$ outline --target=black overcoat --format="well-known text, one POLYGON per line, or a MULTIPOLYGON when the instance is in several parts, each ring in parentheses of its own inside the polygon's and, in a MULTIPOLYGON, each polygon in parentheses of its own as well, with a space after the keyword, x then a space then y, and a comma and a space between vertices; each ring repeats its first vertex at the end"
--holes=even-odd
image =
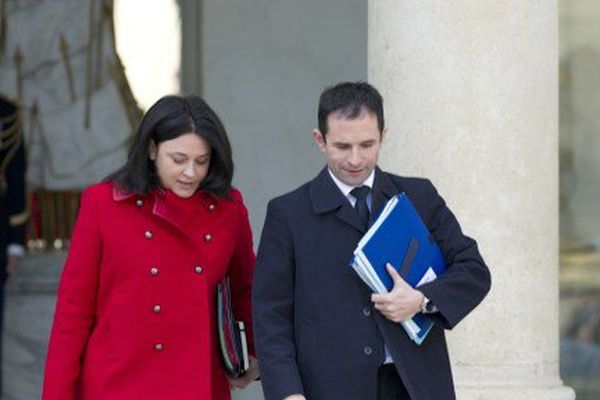
POLYGON ((410 340, 401 326, 388 320, 372 307, 369 288, 361 281, 349 265, 355 247, 364 233, 354 209, 335 184, 326 168, 314 179, 294 191, 270 201, 257 256, 253 292, 255 342, 260 365, 263 388, 267 400, 278 400, 294 393, 302 393, 310 400, 363 400, 376 398, 377 372, 384 359, 384 342, 388 348, 412 400, 453 400, 455 396, 444 330, 452 328, 482 300, 490 288, 490 275, 474 240, 463 234, 457 220, 431 183, 425 179, 400 177, 384 172, 377 168, 373 188, 373 215, 377 214, 389 198, 399 192, 405 192, 434 236, 444 255, 448 271, 433 282, 424 285, 419 288, 440 310, 435 316, 437 323, 420 347, 410 340))

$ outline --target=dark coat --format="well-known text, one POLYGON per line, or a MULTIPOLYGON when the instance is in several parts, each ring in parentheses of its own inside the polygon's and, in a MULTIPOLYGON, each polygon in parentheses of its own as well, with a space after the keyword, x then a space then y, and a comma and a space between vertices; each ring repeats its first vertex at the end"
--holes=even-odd
POLYGON ((463 234, 457 220, 428 179, 404 178, 376 170, 373 192, 373 214, 377 215, 388 199, 400 191, 406 193, 442 249, 448 269, 444 275, 419 288, 440 310, 435 317, 437 322, 421 347, 411 341, 401 326, 388 320, 372 307, 369 289, 348 265, 353 252, 363 233, 356 212, 324 169, 315 179, 292 192, 272 200, 269 204, 257 258, 253 290, 253 310, 257 353, 259 358, 263 387, 267 400, 278 400, 294 393, 304 393, 309 400, 329 399, 362 400, 376 398, 378 368, 384 360, 384 341, 392 355, 397 369, 413 400, 449 400, 455 398, 451 372, 444 331, 453 327, 483 299, 490 287, 490 274, 477 248, 476 242, 463 234))
POLYGON ((20 128, 20 121, 16 105, 7 99, 0 97, 0 285, 6 278, 6 249, 9 244, 17 244, 24 245, 25 239, 25 231, 27 216, 25 182, 26 158, 22 132, 20 128))

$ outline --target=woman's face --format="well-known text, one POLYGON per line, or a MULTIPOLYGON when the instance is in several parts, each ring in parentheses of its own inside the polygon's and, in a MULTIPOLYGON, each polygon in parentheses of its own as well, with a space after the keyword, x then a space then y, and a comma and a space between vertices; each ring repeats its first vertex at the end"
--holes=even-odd
POLYGON ((183 198, 187 198, 193 195, 206 176, 210 165, 211 151, 210 145, 196 133, 190 132, 181 135, 174 139, 162 142, 156 145, 152 140, 149 147, 149 158, 155 162, 157 174, 161 184, 164 188, 169 189, 178 196, 183 198))

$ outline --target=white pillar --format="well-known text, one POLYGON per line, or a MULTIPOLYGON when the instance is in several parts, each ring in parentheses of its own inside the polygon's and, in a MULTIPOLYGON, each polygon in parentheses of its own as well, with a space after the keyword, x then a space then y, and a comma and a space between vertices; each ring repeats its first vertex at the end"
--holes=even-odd
POLYGON ((369 81, 379 88, 383 95, 389 132, 382 151, 382 167, 400 174, 430 177, 459 218, 466 233, 476 238, 492 273, 492 290, 485 302, 448 336, 459 400, 565 400, 574 398, 574 391, 563 386, 558 371, 558 120, 557 101, 558 25, 556 0, 539 1, 507 0, 484 1, 476 0, 434 1, 412 0, 369 0, 369 81))

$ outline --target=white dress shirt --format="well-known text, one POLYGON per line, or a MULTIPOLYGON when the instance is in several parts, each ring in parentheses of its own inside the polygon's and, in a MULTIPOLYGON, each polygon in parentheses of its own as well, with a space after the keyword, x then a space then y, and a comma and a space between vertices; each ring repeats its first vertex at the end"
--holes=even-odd
MULTIPOLYGON (((336 185, 344 195, 349 201, 354 208, 357 198, 350 193, 355 187, 364 186, 368 186, 371 190, 368 195, 366 201, 370 211, 371 211, 372 207, 372 191, 373 187, 375 170, 373 170, 367 179, 361 184, 357 186, 351 186, 343 182, 336 177, 330 169, 328 169, 329 174, 336 185)), ((385 357, 384 364, 392 363, 394 362, 387 348, 384 343, 385 357)))

